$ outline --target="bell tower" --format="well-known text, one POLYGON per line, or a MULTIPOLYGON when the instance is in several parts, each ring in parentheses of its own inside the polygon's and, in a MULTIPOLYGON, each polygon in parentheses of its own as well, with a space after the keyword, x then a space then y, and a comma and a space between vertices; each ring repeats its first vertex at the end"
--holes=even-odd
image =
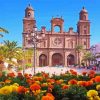
POLYGON ((88 19, 88 14, 87 10, 83 7, 79 14, 79 20, 77 26, 78 38, 79 36, 78 41, 79 41, 78 44, 84 46, 85 49, 89 49, 90 47, 90 21, 88 19))
POLYGON ((90 33, 90 21, 88 19, 88 14, 87 10, 83 7, 83 8, 80 12, 79 16, 79 20, 77 26, 77 30, 79 35, 89 35, 90 33))
POLYGON ((34 10, 30 4, 29 4, 27 8, 25 10, 25 17, 23 19, 23 46, 26 46, 27 42, 26 37, 28 36, 29 37, 32 32, 33 32, 34 28, 36 25, 36 21, 34 17, 34 10))

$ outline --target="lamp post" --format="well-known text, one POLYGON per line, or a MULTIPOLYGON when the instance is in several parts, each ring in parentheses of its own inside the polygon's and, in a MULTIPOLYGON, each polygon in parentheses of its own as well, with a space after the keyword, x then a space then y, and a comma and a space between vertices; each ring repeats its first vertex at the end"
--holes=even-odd
POLYGON ((23 62, 22 60, 23 64, 22 62, 23 66, 23 76, 25 72, 25 48, 23 46, 23 56, 22 54, 23 58, 23 62))
MULTIPOLYGON (((35 27, 33 27, 33 32, 30 34, 30 36, 28 40, 31 41, 32 47, 33 47, 33 64, 32 63, 33 67, 32 67, 32 72, 34 70, 34 76, 36 74, 36 66, 35 63, 36 63, 36 48, 37 48, 37 44, 44 41, 45 40, 45 33, 42 32, 37 32, 37 27, 35 26, 35 27)), ((28 36, 25 36, 28 37, 28 36)), ((27 35, 28 35, 28 34, 27 35)))

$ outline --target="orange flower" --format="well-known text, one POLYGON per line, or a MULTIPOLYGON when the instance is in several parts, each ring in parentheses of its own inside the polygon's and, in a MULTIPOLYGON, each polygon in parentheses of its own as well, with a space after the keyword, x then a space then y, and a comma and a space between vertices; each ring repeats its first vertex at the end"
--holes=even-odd
POLYGON ((2 72, 0 72, 0 77, 2 77, 2 72))
POLYGON ((47 87, 49 85, 46 83, 41 84, 42 87, 47 87))
POLYGON ((69 85, 73 85, 77 84, 77 80, 73 79, 71 79, 68 83, 69 85))
POLYGON ((59 79, 58 81, 57 79, 56 84, 58 84, 58 85, 62 83, 59 79))
POLYGON ((47 79, 47 82, 50 82, 51 84, 55 83, 55 80, 53 79, 47 79))
POLYGON ((30 88, 32 91, 40 90, 41 88, 39 84, 35 83, 31 85, 30 88))
POLYGON ((95 82, 100 82, 100 76, 96 76, 95 78, 95 82))
POLYGON ((20 94, 22 94, 26 92, 26 88, 24 86, 20 86, 17 88, 17 92, 20 94))
POLYGON ((63 85, 62 89, 68 89, 69 87, 69 85, 63 85))
POLYGON ((42 81, 43 78, 42 77, 38 77, 37 79, 38 81, 42 81))
POLYGON ((42 100, 54 100, 55 99, 53 95, 49 93, 47 93, 47 95, 42 97, 42 100))
POLYGON ((11 83, 11 80, 7 79, 6 78, 5 83, 11 83))
POLYGON ((30 78, 29 74, 26 74, 25 72, 24 76, 27 80, 28 79, 30 78))
POLYGON ((30 79, 27 79, 26 81, 29 85, 33 84, 34 81, 30 79))
POLYGON ((89 80, 95 82, 95 78, 91 78, 91 80, 89 80))
POLYGON ((50 84, 48 84, 48 87, 52 89, 54 88, 54 86, 50 84))
POLYGON ((86 87, 87 86, 87 82, 85 81, 78 81, 78 85, 86 87))

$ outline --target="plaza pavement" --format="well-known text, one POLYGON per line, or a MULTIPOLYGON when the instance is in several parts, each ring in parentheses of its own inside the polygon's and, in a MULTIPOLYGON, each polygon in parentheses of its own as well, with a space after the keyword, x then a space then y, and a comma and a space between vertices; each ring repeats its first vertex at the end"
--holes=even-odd
MULTIPOLYGON (((90 69, 80 68, 82 69, 77 68, 73 68, 72 66, 72 68, 64 67, 36 67, 35 70, 36 73, 45 72, 50 74, 50 75, 54 74, 59 75, 62 73, 66 73, 64 72, 71 70, 69 69, 74 69, 72 70, 77 71, 78 74, 80 74, 85 71, 86 72, 90 71, 88 70, 90 69)), ((25 70, 25 74, 26 73, 34 75, 34 68, 29 68, 25 70)), ((96 73, 100 73, 100 71, 96 71, 96 73)), ((22 73, 24 72, 22 71, 21 71, 22 73)))

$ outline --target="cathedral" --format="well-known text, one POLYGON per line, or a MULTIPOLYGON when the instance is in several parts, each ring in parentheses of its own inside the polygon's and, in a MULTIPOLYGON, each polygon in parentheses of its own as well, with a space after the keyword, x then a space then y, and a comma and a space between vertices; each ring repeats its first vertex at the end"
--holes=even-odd
MULTIPOLYGON (((44 41, 37 43, 36 47, 36 51, 35 66, 54 66, 58 65, 67 66, 75 64, 78 64, 78 56, 78 52, 76 52, 76 46, 81 45, 83 46, 85 50, 89 50, 90 46, 90 22, 88 18, 88 11, 83 7, 79 14, 79 19, 77 23, 77 30, 78 31, 74 32, 72 27, 69 27, 68 31, 64 31, 64 19, 59 17, 52 18, 50 22, 51 26, 51 30, 50 31, 46 30, 46 26, 42 26, 41 29, 36 31, 38 33, 43 32, 44 35, 45 33, 45 37, 44 41), (56 32, 55 30, 56 26, 59 27, 59 32, 56 32)), ((33 48, 30 45, 32 41, 30 41, 28 40, 32 37, 31 36, 30 34, 34 31, 33 28, 34 27, 36 26, 36 22, 34 14, 34 10, 30 4, 25 10, 25 17, 23 19, 23 34, 22 32, 23 40, 23 48, 27 49, 29 48, 33 48)), ((32 62, 34 57, 33 56, 31 60, 30 58, 30 62, 32 62)), ((81 57, 82 55, 81 53, 79 56, 81 57)), ((33 47, 34 49, 34 46, 33 47)))

